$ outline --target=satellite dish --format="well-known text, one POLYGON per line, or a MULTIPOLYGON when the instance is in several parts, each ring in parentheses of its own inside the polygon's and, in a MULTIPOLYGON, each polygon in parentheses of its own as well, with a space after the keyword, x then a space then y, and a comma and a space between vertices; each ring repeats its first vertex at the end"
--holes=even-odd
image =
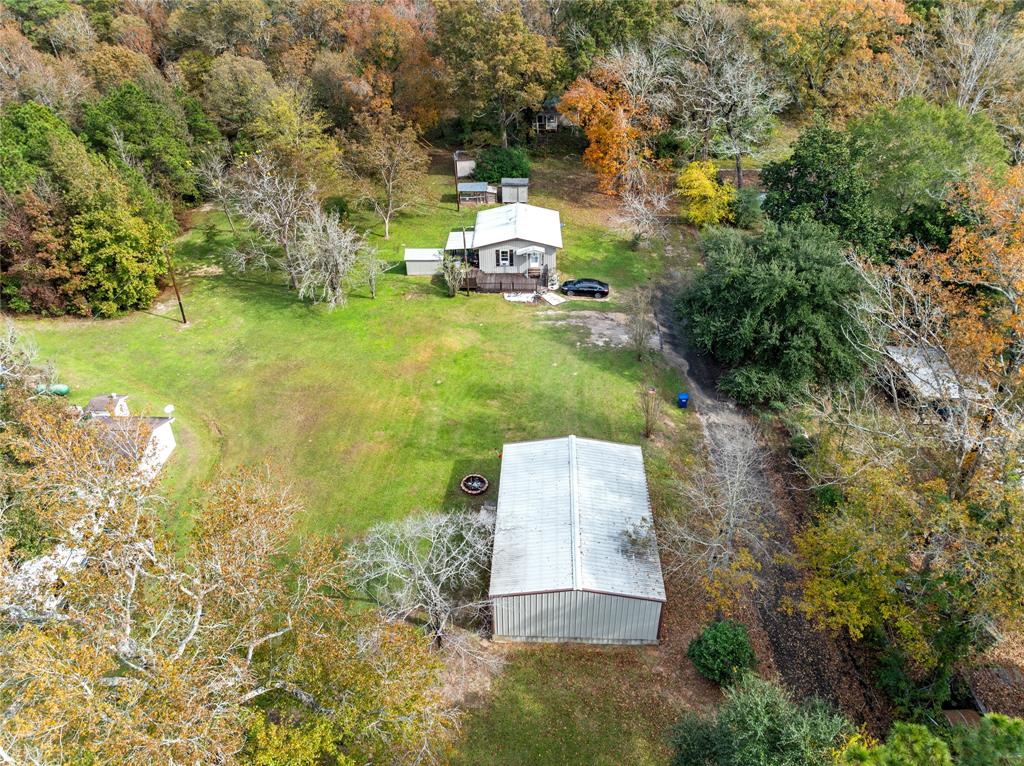
POLYGON ((175 411, 174 405, 170 404, 167 404, 164 409, 164 413, 169 416, 175 411))

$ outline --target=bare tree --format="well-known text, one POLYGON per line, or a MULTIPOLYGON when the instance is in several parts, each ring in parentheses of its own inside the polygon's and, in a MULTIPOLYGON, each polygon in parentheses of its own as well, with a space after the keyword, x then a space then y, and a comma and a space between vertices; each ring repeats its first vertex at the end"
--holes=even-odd
POLYGON ((649 438, 652 436, 656 427, 661 410, 661 404, 658 392, 654 386, 640 386, 638 393, 638 402, 640 411, 644 421, 644 437, 649 438))
POLYGON ((272 159, 260 154, 254 154, 239 168, 235 188, 237 208, 255 230, 278 251, 274 252, 256 246, 252 253, 262 250, 262 261, 278 264, 288 275, 292 288, 297 289, 299 272, 293 251, 301 222, 319 208, 315 187, 276 165, 272 159))
POLYGON ((354 588, 368 597, 392 620, 403 620, 419 617, 424 619, 426 632, 439 647, 458 619, 475 617, 486 604, 486 588, 493 544, 494 515, 484 511, 451 511, 417 515, 396 523, 381 524, 371 528, 363 539, 349 548, 349 579, 354 588))
POLYGON ((644 357, 649 351, 650 342, 655 332, 655 323, 652 305, 652 294, 650 289, 646 287, 639 287, 631 295, 628 302, 628 310, 627 329, 631 346, 636 353, 638 361, 642 361, 644 357))
POLYGON ((200 186, 205 195, 216 203, 227 219, 233 237, 237 238, 238 233, 234 222, 233 209, 237 202, 235 189, 229 165, 222 157, 213 153, 206 153, 197 164, 196 171, 200 186))
POLYGON ((749 580, 750 572, 757 569, 757 558, 764 555, 768 513, 771 509, 770 493, 763 476, 766 459, 753 428, 745 421, 740 421, 734 429, 730 429, 728 439, 709 439, 706 468, 692 470, 678 486, 684 507, 680 514, 659 519, 658 539, 669 559, 666 569, 669 573, 681 572, 692 581, 700 581, 725 591, 730 584, 749 580))
POLYGON ((662 217, 668 209, 673 193, 645 176, 640 179, 640 183, 625 187, 620 193, 619 210, 619 221, 632 233, 632 242, 634 249, 644 242, 665 235, 666 228, 662 217))
POLYGON ((391 223, 396 214, 414 204, 418 198, 417 193, 426 175, 428 160, 427 152, 420 146, 415 129, 401 124, 396 116, 389 112, 364 112, 355 119, 356 136, 348 145, 348 157, 346 161, 350 174, 358 181, 362 200, 371 206, 384 225, 384 238, 389 240, 391 223))
MULTIPOLYGON (((944 291, 936 288, 936 276, 917 259, 901 260, 886 268, 855 262, 868 289, 858 309, 866 335, 861 351, 892 406, 892 417, 873 417, 865 423, 865 401, 854 408, 843 408, 844 399, 830 405, 831 418, 842 418, 888 443, 900 443, 934 464, 940 474, 949 477, 950 495, 963 498, 981 467, 988 463, 998 465, 1019 448, 1024 427, 1024 408, 1019 399, 1019 372, 1024 364, 1024 353, 1015 346, 999 356, 999 368, 964 345, 960 329, 969 318, 957 316, 944 291)), ((997 291, 1004 284, 1014 292, 1005 296, 1017 312, 1024 301, 1015 291, 1020 275, 1015 264, 1000 262, 998 276, 985 286, 997 291)))
POLYGON ((465 260, 458 256, 445 251, 442 261, 442 275, 448 289, 449 297, 454 297, 464 286, 468 275, 469 269, 465 260))
POLYGON ((364 236, 354 229, 343 226, 336 212, 325 212, 317 206, 299 222, 293 253, 294 266, 299 297, 317 303, 326 303, 331 310, 347 301, 347 292, 354 270, 362 259, 369 256, 370 247, 364 236))
POLYGON ((681 6, 676 13, 681 26, 666 38, 666 44, 672 49, 677 69, 677 94, 683 122, 683 131, 700 142, 705 160, 710 150, 727 154, 735 159, 736 186, 742 187, 741 160, 765 139, 771 130, 774 115, 784 106, 788 98, 767 76, 764 64, 753 51, 757 49, 745 34, 740 11, 733 7, 703 0, 681 6))
POLYGON ((380 258, 376 249, 368 246, 361 253, 357 261, 356 268, 360 278, 364 281, 370 292, 371 299, 375 299, 377 295, 378 280, 393 264, 380 258))
POLYGON ((958 105, 972 113, 994 105, 1010 96, 1020 85, 1024 70, 1024 39, 1011 20, 976 3, 960 1, 943 6, 940 16, 940 30, 941 44, 939 51, 940 74, 944 77, 948 94, 955 99, 958 105))

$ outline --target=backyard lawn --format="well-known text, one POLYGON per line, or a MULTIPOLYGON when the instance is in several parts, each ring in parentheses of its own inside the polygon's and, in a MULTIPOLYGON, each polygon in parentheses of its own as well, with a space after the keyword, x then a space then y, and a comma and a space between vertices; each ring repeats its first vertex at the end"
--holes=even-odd
MULTIPOLYGON (((175 405, 177 446, 164 479, 170 518, 187 523, 189 498, 219 469, 261 463, 294 488, 307 511, 301 527, 309 532, 339 529, 354 535, 374 523, 420 510, 452 507, 465 501, 457 486, 464 473, 479 472, 497 481, 503 442, 570 434, 639 444, 642 426, 636 400, 637 387, 648 380, 660 386, 667 400, 682 381, 662 367, 642 367, 628 350, 590 346, 586 329, 542 321, 548 308, 509 303, 496 295, 448 298, 440 285, 394 272, 385 277, 376 301, 359 292, 334 313, 302 303, 274 276, 226 273, 221 266, 232 241, 222 215, 198 213, 176 253, 189 325, 179 324, 172 293, 151 310, 109 321, 19 320, 18 324, 71 387, 79 404, 98 392, 128 393, 133 410, 159 413, 167 403, 175 405)), ((461 763, 654 763, 664 760, 665 707, 650 698, 651 713, 622 699, 623 675, 635 671, 646 685, 649 674, 638 652, 583 652, 553 648, 516 653, 495 686, 495 699, 469 715, 461 763)), ((558 266, 564 276, 594 276, 610 281, 614 290, 627 289, 659 271, 662 255, 631 252, 624 236, 609 228, 599 211, 533 188, 530 201, 562 210, 566 245, 558 266)), ((385 258, 400 259, 402 246, 440 246, 450 228, 472 222, 475 210, 454 211, 448 165, 440 160, 430 178, 430 205, 395 222, 389 243, 370 233, 385 258)), ((696 427, 688 414, 665 408, 668 426, 683 431, 696 427)), ((649 460, 664 466, 667 447, 649 447, 649 460)), ((356 217, 356 224, 371 227, 371 219, 356 217)), ((552 160, 551 177, 562 173, 552 160)))

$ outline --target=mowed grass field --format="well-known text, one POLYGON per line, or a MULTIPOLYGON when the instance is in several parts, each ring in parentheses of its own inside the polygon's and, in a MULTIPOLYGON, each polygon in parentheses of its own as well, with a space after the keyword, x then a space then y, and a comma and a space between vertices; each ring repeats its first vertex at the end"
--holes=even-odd
MULTIPOLYGON (((588 346, 586 330, 540 321, 548 307, 512 304, 495 295, 448 298, 440 283, 404 276, 401 266, 383 279, 376 301, 360 290, 335 312, 300 302, 277 275, 231 273, 222 269, 233 240, 223 215, 208 212, 196 214, 174 253, 189 323, 181 325, 171 292, 151 310, 108 321, 20 319, 17 324, 72 387, 76 403, 102 392, 128 393, 133 411, 156 414, 173 403, 178 447, 166 469, 164 488, 171 520, 187 524, 190 498, 219 471, 260 464, 293 488, 304 507, 301 533, 340 530, 353 536, 377 522, 465 503, 457 484, 465 473, 480 472, 495 481, 486 499, 495 499, 502 443, 570 434, 641 444, 637 388, 652 381, 664 391, 667 423, 679 431, 696 430, 690 415, 668 408, 672 393, 686 385, 663 367, 638 364, 631 351, 588 346)), ((657 707, 656 682, 640 653, 551 647, 514 652, 490 702, 468 715, 458 763, 641 764, 665 762, 666 707, 657 707)), ((645 281, 662 267, 660 252, 637 254, 604 214, 552 189, 531 189, 531 201, 561 210, 566 246, 558 264, 563 276, 593 276, 608 280, 617 293, 645 281)), ((440 157, 424 191, 425 205, 394 222, 390 242, 380 238, 381 226, 358 213, 353 222, 367 228, 384 257, 399 261, 402 247, 441 246, 450 228, 471 223, 476 210, 455 211, 449 165, 440 157)), ((576 161, 550 160, 538 174, 554 179, 581 172, 576 161)), ((665 446, 647 448, 650 463, 663 468, 672 457, 665 446)), ((609 306, 574 301, 562 310, 609 306)))

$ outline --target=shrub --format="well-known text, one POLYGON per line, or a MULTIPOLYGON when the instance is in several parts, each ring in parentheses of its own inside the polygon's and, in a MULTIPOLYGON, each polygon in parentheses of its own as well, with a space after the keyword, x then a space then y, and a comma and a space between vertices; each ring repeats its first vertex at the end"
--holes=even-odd
POLYGON ((764 220, 764 216, 761 206, 761 193, 755 188, 745 187, 737 191, 732 203, 730 212, 733 223, 737 228, 749 230, 760 229, 764 220))
POLYGON ((477 160, 474 175, 477 180, 496 183, 503 177, 529 177, 530 171, 530 164, 526 151, 519 147, 489 147, 481 152, 477 160))
POLYGON ((688 646, 687 655, 701 673, 707 678, 721 685, 729 685, 756 664, 756 658, 750 643, 746 626, 730 620, 719 620, 707 626, 688 646))
POLYGON ((988 714, 983 717, 980 726, 973 728, 956 728, 953 739, 953 746, 958 766, 1012 766, 1024 763, 1024 719, 1012 718, 998 714, 988 714))
POLYGON ((696 347, 731 368, 720 384, 720 388, 745 404, 780 402, 800 393, 809 382, 841 382, 855 379, 861 368, 854 341, 861 330, 845 307, 854 301, 861 287, 858 276, 846 261, 844 247, 832 230, 811 220, 777 226, 769 223, 761 235, 746 235, 736 230, 715 230, 704 236, 706 270, 697 277, 678 305, 681 319, 689 324, 691 337, 696 347))
POLYGON ((897 722, 890 732, 885 743, 870 748, 858 743, 844 751, 839 761, 842 766, 953 766, 949 748, 945 742, 922 725, 897 722))
POLYGON ((682 200, 681 214, 691 224, 698 227, 711 226, 731 220, 731 207, 736 194, 735 188, 730 184, 724 184, 718 181, 715 165, 709 161, 690 163, 677 177, 677 189, 682 200))
POLYGON ((685 714, 673 731, 672 744, 675 750, 672 766, 746 766, 750 764, 776 764, 788 766, 817 766, 834 762, 835 751, 854 734, 851 724, 824 704, 816 701, 800 705, 793 702, 782 687, 748 673, 736 684, 726 690, 725 700, 713 717, 705 717, 692 713, 685 714))

